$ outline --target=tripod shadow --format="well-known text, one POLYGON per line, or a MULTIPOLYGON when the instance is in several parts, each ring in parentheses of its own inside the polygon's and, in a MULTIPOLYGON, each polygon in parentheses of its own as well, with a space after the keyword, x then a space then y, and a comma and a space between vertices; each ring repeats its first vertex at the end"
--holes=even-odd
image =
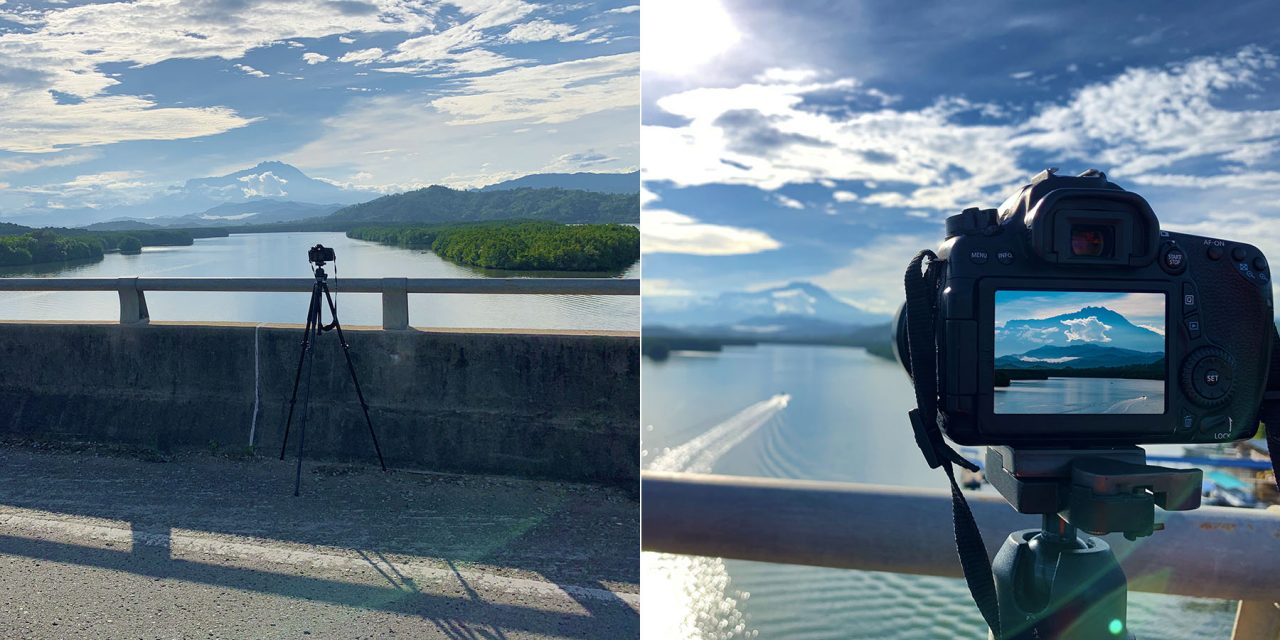
MULTIPOLYGON (((340 475, 311 474, 304 497, 294 499, 284 487, 294 480, 279 473, 286 464, 260 460, 232 461, 202 458, 171 465, 128 459, 0 450, 0 509, 38 522, 31 533, 15 527, 0 534, 0 553, 156 578, 416 617, 446 637, 471 640, 504 640, 514 633, 576 638, 637 636, 640 620, 632 605, 608 592, 608 584, 638 584, 638 531, 602 543, 599 522, 633 518, 618 530, 636 529, 635 504, 619 496, 618 505, 583 498, 603 489, 455 476, 417 476, 357 468, 340 475), (382 584, 354 581, 270 564, 276 553, 287 559, 293 547, 261 546, 252 539, 352 550, 352 558, 373 569, 382 584), (463 562, 503 568, 494 576, 541 574, 581 607, 530 603, 504 598, 497 600, 459 568, 463 562), (93 547, 41 529, 51 516, 21 514, 25 510, 129 523, 130 549, 93 547), (396 557, 436 558, 449 567, 452 578, 442 583, 433 577, 431 589, 396 557), (207 534, 250 538, 251 553, 264 553, 261 563, 233 548, 224 554, 207 534)), ((112 539, 121 533, 116 525, 75 525, 54 532, 88 527, 90 538, 112 539)))

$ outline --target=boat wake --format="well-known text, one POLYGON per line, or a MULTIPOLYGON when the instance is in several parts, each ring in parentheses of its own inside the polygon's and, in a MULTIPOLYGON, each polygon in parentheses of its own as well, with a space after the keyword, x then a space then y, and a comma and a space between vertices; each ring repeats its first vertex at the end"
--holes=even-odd
MULTIPOLYGON (((751 594, 733 589, 723 559, 644 552, 641 559, 641 580, 645 587, 645 623, 642 627, 642 637, 648 639, 686 638, 692 640, 723 640, 754 637, 756 633, 748 628, 746 616, 738 605, 751 594)), ((779 394, 749 406, 684 444, 667 450, 652 460, 646 469, 659 471, 710 473, 719 459, 781 413, 790 401, 790 395, 779 394)))
POLYGON ((779 394, 751 405, 702 434, 679 446, 665 451, 650 463, 649 470, 700 473, 709 473, 720 458, 785 409, 790 400, 790 394, 779 394))

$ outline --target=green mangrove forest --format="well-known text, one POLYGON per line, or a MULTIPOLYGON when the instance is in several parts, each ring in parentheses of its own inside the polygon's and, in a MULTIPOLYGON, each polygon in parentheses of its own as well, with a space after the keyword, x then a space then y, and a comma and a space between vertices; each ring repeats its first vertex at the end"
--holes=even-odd
POLYGON ((502 221, 502 222, 360 227, 347 232, 348 237, 408 248, 428 248, 443 258, 457 263, 491 269, 563 271, 620 271, 634 264, 640 255, 639 230, 633 226, 621 224, 594 224, 570 225, 544 221, 502 221))

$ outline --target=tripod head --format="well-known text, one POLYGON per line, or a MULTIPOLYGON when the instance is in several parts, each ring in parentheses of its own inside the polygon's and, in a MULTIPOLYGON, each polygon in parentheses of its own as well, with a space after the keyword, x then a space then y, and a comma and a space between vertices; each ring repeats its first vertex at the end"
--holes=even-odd
POLYGON ((1200 506, 1202 471, 1198 469, 1176 469, 1145 464, 1145 450, 1135 446, 1104 449, 1020 449, 1001 446, 988 448, 986 474, 991 483, 1017 512, 1029 514, 1059 515, 1065 522, 1091 534, 1123 533, 1130 540, 1151 535, 1155 529, 1153 509, 1157 506, 1168 511, 1194 510, 1200 506))

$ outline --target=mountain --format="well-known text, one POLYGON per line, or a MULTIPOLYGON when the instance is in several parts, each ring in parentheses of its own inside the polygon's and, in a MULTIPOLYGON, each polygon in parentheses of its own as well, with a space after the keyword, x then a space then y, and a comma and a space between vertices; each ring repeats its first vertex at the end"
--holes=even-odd
POLYGON ((1146 352, 1114 347, 1104 346, 1094 343, 1088 343, 1062 347, 1056 346, 1043 346, 1019 355, 1008 355, 995 358, 996 369, 1089 369, 1135 365, 1144 365, 1158 362, 1164 358, 1163 349, 1155 352, 1146 352))
POLYGON ((342 224, 428 223, 520 219, 543 220, 567 223, 639 223, 639 194, 612 194, 554 188, 544 189, 525 188, 493 191, 462 191, 440 186, 432 186, 404 193, 384 196, 371 201, 343 208, 329 217, 327 221, 342 224))
POLYGON ((344 206, 339 204, 317 204, 269 199, 257 199, 240 203, 229 202, 213 207, 201 213, 173 218, 157 219, 164 221, 167 226, 182 227, 194 227, 276 223, 322 217, 333 213, 344 206))
POLYGON ((1099 306, 1086 306, 1077 311, 1041 319, 1026 319, 1010 320, 995 330, 995 353, 997 357, 1028 352, 1042 346, 1055 346, 1062 347, 1081 344, 1086 342, 1142 352, 1164 352, 1165 336, 1148 328, 1135 325, 1121 314, 1108 308, 1099 306))
POLYGON ((87 225, 81 228, 92 231, 125 231, 154 229, 161 228, 160 225, 152 224, 132 219, 119 219, 104 222, 100 222, 87 225))
POLYGON ((310 177, 295 167, 279 161, 266 161, 253 167, 218 176, 190 179, 180 186, 173 186, 139 203, 109 207, 72 209, 53 209, 28 213, 23 220, 39 219, 39 225, 74 226, 124 219, 131 219, 162 225, 171 224, 160 218, 173 218, 203 213, 223 204, 270 200, 303 203, 333 203, 343 205, 366 201, 379 196, 379 192, 343 187, 310 177))
POLYGON ((645 321, 683 327, 720 327, 733 329, 734 333, 785 334, 795 332, 805 334, 847 332, 853 327, 883 323, 889 320, 889 315, 866 311, 836 298, 819 286, 806 282, 794 282, 784 286, 753 292, 726 292, 713 297, 673 304, 643 300, 645 321))
POLYGON ((638 193, 640 189, 640 176, 639 171, 627 173, 593 173, 589 172, 573 173, 555 173, 533 174, 483 187, 479 191, 493 191, 523 188, 556 188, 609 193, 638 193))

